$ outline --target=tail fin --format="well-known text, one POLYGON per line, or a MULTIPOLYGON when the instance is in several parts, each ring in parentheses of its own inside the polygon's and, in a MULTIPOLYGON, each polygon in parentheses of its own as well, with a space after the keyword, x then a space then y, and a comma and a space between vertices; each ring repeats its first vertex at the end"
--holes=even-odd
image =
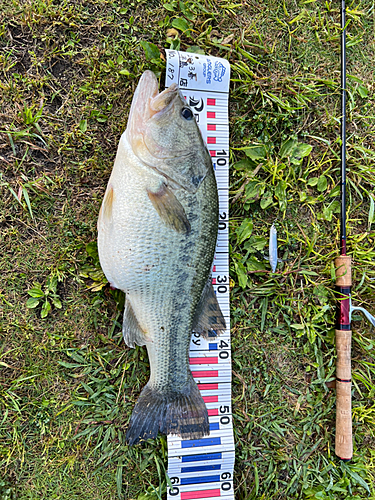
POLYGON ((147 384, 142 391, 136 404, 132 414, 126 436, 129 445, 136 444, 143 440, 157 437, 158 431, 164 434, 173 434, 181 436, 182 439, 198 439, 209 434, 209 426, 207 409, 197 386, 192 376, 190 381, 182 391, 176 392, 171 390, 166 392, 158 390, 147 384))

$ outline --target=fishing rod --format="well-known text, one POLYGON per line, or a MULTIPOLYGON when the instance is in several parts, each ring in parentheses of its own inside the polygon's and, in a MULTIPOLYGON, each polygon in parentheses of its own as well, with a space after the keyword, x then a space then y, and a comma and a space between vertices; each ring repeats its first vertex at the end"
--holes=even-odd
POLYGON ((353 453, 351 398, 351 319, 353 311, 361 312, 375 328, 375 317, 362 307, 352 306, 351 295, 352 278, 351 263, 351 257, 346 254, 346 128, 346 11, 345 0, 341 0, 341 221, 340 256, 335 259, 336 291, 337 296, 336 319, 336 350, 337 354, 336 369, 336 425, 335 452, 338 457, 344 461, 351 460, 353 453))
POLYGON ((351 257, 346 254, 346 132, 346 11, 345 0, 341 0, 341 223, 340 256, 335 259, 337 305, 336 312, 336 349, 337 353, 336 370, 336 425, 335 452, 338 457, 345 461, 351 460, 353 452, 352 431, 351 394, 351 301, 350 297, 352 282, 351 257))

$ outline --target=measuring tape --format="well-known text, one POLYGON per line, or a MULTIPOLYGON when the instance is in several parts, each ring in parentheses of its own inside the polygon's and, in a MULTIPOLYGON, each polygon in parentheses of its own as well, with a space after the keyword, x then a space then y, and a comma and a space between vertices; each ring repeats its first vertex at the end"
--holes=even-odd
POLYGON ((213 499, 217 497, 234 500, 233 481, 233 470, 235 457, 232 418, 231 393, 231 361, 230 338, 228 234, 228 216, 229 202, 228 197, 229 175, 229 134, 228 111, 230 68, 228 60, 197 54, 170 50, 166 50, 167 57, 166 78, 166 88, 176 82, 193 111, 197 122, 208 148, 214 166, 219 196, 219 231, 212 276, 213 284, 220 307, 226 321, 227 330, 219 337, 208 340, 193 332, 190 347, 190 368, 207 407, 210 426, 210 436, 197 440, 185 440, 173 435, 168 435, 168 473, 172 486, 167 488, 167 500, 213 499))

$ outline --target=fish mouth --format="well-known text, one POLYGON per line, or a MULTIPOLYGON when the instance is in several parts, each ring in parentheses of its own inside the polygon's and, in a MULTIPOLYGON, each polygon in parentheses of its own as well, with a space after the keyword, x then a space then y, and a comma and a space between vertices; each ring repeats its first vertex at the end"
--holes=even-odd
POLYGON ((128 132, 128 139, 134 144, 144 137, 147 121, 157 114, 162 114, 167 113, 172 106, 175 99, 178 94, 178 89, 177 84, 173 84, 160 93, 158 91, 158 82, 156 77, 152 71, 147 70, 143 74, 140 79, 134 95, 129 115, 127 128, 128 132))
POLYGON ((178 88, 176 83, 173 83, 172 85, 154 97, 150 99, 149 106, 149 110, 152 116, 157 113, 164 113, 168 111, 176 97, 178 93, 178 88))

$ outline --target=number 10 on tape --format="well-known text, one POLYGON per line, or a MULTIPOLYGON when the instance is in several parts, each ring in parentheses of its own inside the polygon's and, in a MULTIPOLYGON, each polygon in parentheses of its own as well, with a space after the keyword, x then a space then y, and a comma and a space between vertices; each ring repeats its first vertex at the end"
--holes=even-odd
POLYGON ((228 500, 234 500, 233 481, 233 470, 235 458, 231 406, 231 368, 229 298, 228 225, 229 141, 228 106, 230 67, 228 61, 210 56, 167 50, 166 87, 176 82, 193 112, 212 159, 218 188, 219 200, 219 232, 212 273, 212 283, 227 325, 227 330, 220 338, 204 339, 198 334, 193 334, 190 347, 190 367, 207 407, 210 427, 210 435, 198 440, 182 440, 175 436, 168 436, 168 474, 170 482, 167 488, 168 500, 214 499, 219 497, 228 500))

